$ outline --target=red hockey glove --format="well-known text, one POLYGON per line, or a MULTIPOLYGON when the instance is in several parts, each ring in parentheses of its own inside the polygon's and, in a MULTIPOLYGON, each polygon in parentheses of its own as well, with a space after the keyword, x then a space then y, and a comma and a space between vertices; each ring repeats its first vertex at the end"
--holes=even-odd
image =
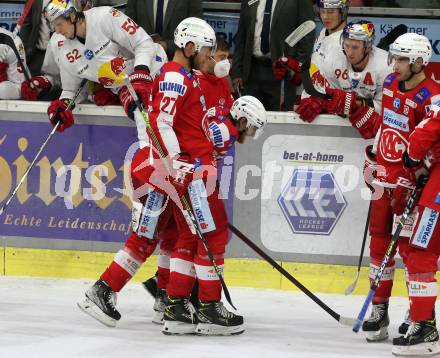
MULTIPOLYGON (((130 74, 129 79, 133 87, 139 98, 145 107, 148 106, 151 92, 152 91, 153 81, 150 75, 150 72, 146 66, 137 66, 132 74, 130 74)), ((133 119, 133 112, 135 111, 136 107, 134 100, 130 94, 127 88, 125 86, 120 90, 119 95, 120 101, 126 113, 129 118, 133 119)))
POLYGON ((366 106, 362 106, 357 109, 349 118, 350 121, 353 127, 357 129, 361 136, 365 139, 369 139, 374 138, 379 128, 382 121, 382 117, 371 107, 366 106))
POLYGON ((115 94, 108 88, 107 88, 101 87, 103 88, 99 88, 94 92, 94 96, 93 96, 95 104, 98 106, 114 105, 118 105, 120 104, 119 97, 115 94))
POLYGON ((422 161, 415 161, 411 159, 406 151, 405 152, 402 158, 402 162, 403 166, 400 174, 397 180, 396 186, 393 190, 391 205, 393 214, 398 215, 402 214, 407 204, 409 198, 412 191, 416 186, 417 181, 417 177, 423 173, 423 165, 422 161))
POLYGON ((319 97, 315 97, 311 96, 312 97, 305 98, 301 100, 300 104, 296 110, 302 120, 309 123, 313 122, 316 117, 317 116, 325 111, 327 107, 328 101, 319 97))
POLYGON ((48 108, 47 112, 50 120, 54 127, 59 121, 61 122, 56 131, 62 132, 66 129, 70 127, 74 124, 74 120, 73 115, 71 110, 67 110, 67 107, 70 102, 67 98, 63 100, 56 100, 51 102, 48 108))
POLYGON ((372 145, 368 145, 365 149, 365 159, 364 163, 363 172, 364 181, 366 185, 370 190, 373 194, 375 190, 373 184, 373 180, 376 179, 377 175, 377 163, 376 154, 372 152, 373 147, 372 145))
POLYGON ((6 81, 8 79, 7 74, 7 70, 9 66, 9 64, 8 63, 0 62, 0 82, 6 81))
POLYGON ((296 74, 301 72, 301 63, 297 60, 295 58, 288 56, 290 57, 281 57, 274 62, 273 65, 274 78, 277 80, 281 80, 282 79, 287 75, 288 71, 292 71, 296 74))
POLYGON ((30 81, 24 81, 21 85, 21 92, 23 100, 36 101, 40 95, 48 92, 52 86, 50 82, 47 77, 43 76, 33 76, 30 81))
POLYGON ((346 91, 338 89, 335 89, 327 87, 326 90, 326 94, 330 96, 331 98, 328 105, 328 112, 333 114, 349 116, 357 109, 356 96, 355 92, 351 91, 346 91))

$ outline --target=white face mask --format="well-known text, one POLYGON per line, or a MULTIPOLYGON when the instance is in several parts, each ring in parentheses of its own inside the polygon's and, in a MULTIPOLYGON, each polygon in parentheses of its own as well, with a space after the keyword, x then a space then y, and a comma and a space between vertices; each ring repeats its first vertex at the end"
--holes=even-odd
POLYGON ((214 69, 214 73, 216 77, 221 78, 225 77, 229 75, 230 68, 231 66, 229 60, 226 59, 215 63, 214 69))

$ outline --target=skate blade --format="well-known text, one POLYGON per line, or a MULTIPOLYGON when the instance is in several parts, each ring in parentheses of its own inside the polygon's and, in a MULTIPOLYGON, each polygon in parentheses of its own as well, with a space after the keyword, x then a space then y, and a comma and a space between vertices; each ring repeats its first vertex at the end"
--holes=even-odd
POLYGON ((423 343, 411 346, 393 346, 392 350, 392 354, 396 356, 421 357, 430 356, 434 356, 440 354, 440 346, 439 342, 430 342, 428 343, 423 343))
POLYGON ((163 325, 164 323, 164 318, 163 320, 164 315, 164 312, 154 311, 153 317, 152 319, 152 323, 159 325, 163 325))
POLYGON ((366 340, 371 343, 377 342, 381 342, 386 340, 390 337, 389 336, 387 328, 388 327, 384 327, 377 331, 363 331, 365 332, 366 340))
POLYGON ((94 302, 87 298, 83 301, 79 302, 77 302, 78 307, 84 312, 95 319, 103 324, 108 327, 115 327, 118 321, 114 319, 105 314, 94 302))
POLYGON ((194 335, 197 325, 195 324, 191 324, 182 322, 174 321, 170 321, 164 320, 164 324, 163 326, 162 333, 166 335, 194 335))
POLYGON ((245 331, 243 325, 233 326, 228 326, 228 327, 212 324, 202 323, 197 324, 196 333, 197 335, 208 336, 222 336, 237 335, 241 334, 245 331))

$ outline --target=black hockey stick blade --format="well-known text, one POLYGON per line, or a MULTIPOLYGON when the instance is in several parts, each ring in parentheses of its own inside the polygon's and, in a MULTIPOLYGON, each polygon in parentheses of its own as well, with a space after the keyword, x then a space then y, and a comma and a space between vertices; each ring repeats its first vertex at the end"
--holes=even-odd
POLYGON ((348 326, 352 327, 355 323, 355 319, 342 316, 333 310, 328 306, 296 279, 258 246, 254 242, 248 238, 239 230, 232 224, 228 223, 228 228, 241 240, 259 255, 273 267, 297 287, 317 304, 342 325, 348 326))
POLYGON ((310 59, 309 59, 301 65, 301 72, 302 82, 304 89, 309 96, 317 97, 325 99, 330 99, 330 97, 326 94, 319 92, 314 86, 310 77, 310 59))
POLYGON ((400 36, 406 33, 407 33, 408 29, 406 25, 402 24, 399 24, 380 40, 377 46, 377 47, 387 51, 389 50, 389 46, 400 36))

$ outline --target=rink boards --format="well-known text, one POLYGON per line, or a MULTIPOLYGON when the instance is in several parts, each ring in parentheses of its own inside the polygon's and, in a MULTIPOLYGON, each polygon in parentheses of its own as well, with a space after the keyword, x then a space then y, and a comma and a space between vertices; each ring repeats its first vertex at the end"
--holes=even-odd
MULTIPOLYGON (((270 112, 268 125, 261 139, 237 147, 226 159, 219 180, 231 222, 312 290, 339 293, 353 280, 360 250, 368 205, 369 194, 362 181, 363 150, 366 144, 344 118, 321 116, 312 124, 304 124, 292 113, 270 112)), ((133 144, 136 140, 135 128, 118 107, 99 108, 92 105, 79 105, 75 111, 76 126, 54 136, 10 206, 0 219, 0 234, 3 252, 0 256, 1 273, 8 275, 18 275, 95 278, 108 265, 130 230, 130 203, 127 179, 124 175, 124 163, 136 148, 133 144)), ((47 103, 0 101, 0 205, 4 203, 50 130, 45 112, 47 103)), ((230 285, 292 289, 292 285, 249 249, 238 238, 232 237, 227 251, 226 278, 230 285)), ((155 272, 156 259, 152 257, 143 267, 136 279, 140 280, 155 272)), ((358 286, 362 292, 367 288, 367 274, 364 270, 358 286)), ((403 280, 396 280, 396 294, 405 293, 403 280)))

